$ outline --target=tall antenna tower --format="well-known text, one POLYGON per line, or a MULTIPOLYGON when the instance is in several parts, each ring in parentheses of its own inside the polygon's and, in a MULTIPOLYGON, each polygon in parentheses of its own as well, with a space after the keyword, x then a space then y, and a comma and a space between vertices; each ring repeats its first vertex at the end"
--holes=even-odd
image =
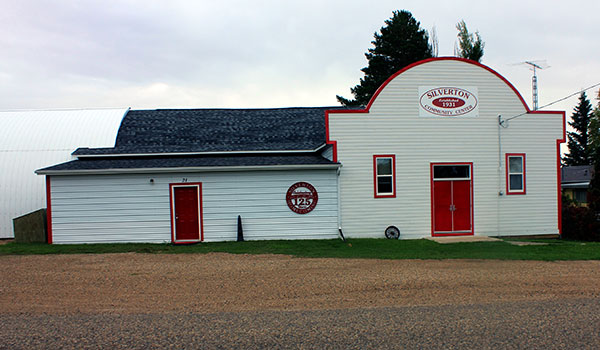
POLYGON ((533 70, 532 85, 532 94, 533 106, 533 110, 538 110, 538 87, 537 80, 536 69, 542 69, 549 68, 545 60, 541 60, 537 61, 524 61, 517 64, 524 64, 530 66, 530 69, 533 70))

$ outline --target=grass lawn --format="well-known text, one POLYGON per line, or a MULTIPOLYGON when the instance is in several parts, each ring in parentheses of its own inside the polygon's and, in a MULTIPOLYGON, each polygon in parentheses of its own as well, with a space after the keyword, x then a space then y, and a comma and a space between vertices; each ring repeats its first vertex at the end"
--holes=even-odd
POLYGON ((202 243, 191 245, 153 244, 95 244, 55 245, 24 243, 11 243, 0 245, 0 255, 51 254, 75 254, 82 253, 91 254, 131 252, 164 254, 224 252, 238 254, 283 254, 301 257, 362 258, 395 259, 492 259, 515 260, 600 260, 600 242, 585 242, 554 239, 530 240, 548 244, 519 246, 508 244, 508 240, 495 242, 480 242, 441 244, 427 240, 350 239, 345 242, 338 240, 299 240, 202 243))

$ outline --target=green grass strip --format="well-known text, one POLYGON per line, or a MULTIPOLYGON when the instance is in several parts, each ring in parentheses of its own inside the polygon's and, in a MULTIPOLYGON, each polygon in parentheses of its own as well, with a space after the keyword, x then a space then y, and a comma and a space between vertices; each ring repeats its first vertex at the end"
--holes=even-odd
POLYGON ((558 260, 600 260, 600 242, 589 242, 569 241, 556 239, 534 240, 547 245, 532 245, 518 246, 510 244, 506 241, 441 244, 428 240, 349 239, 345 242, 338 240, 283 240, 235 242, 202 243, 191 245, 154 244, 131 243, 115 244, 91 244, 55 245, 24 243, 11 243, 0 245, 0 255, 67 254, 96 254, 133 252, 140 253, 177 254, 221 252, 237 254, 282 254, 300 257, 331 258, 407 259, 484 259, 553 261, 558 260))

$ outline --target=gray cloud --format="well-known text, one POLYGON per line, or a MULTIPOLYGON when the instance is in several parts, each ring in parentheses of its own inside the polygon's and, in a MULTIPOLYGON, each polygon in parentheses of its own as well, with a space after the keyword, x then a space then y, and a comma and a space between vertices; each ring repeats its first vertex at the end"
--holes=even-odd
MULTIPOLYGON (((335 94, 349 95, 349 87, 357 83, 361 69, 366 63, 363 54, 371 45, 372 36, 399 5, 393 1, 308 1, 291 3, 279 1, 248 1, 195 2, 177 1, 22 1, 4 3, 0 15, 0 108, 116 107, 131 106, 137 108, 173 107, 248 107, 330 105, 336 104, 335 94)), ((455 23, 464 18, 471 31, 478 30, 487 44, 483 61, 512 81, 529 102, 531 74, 526 68, 508 64, 531 59, 546 59, 552 67, 540 74, 540 104, 545 103, 600 80, 600 67, 595 18, 581 13, 598 13, 600 4, 585 1, 551 2, 506 1, 500 3, 463 1, 439 2, 406 1, 402 3, 427 29, 436 26, 440 43, 440 55, 452 55, 456 36, 455 23)))

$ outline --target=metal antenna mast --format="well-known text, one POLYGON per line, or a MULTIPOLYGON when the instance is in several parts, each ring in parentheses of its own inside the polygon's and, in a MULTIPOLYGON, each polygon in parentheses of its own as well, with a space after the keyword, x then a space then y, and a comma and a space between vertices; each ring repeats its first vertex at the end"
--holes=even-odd
POLYGON ((541 69, 542 69, 540 66, 530 61, 525 61, 525 64, 527 64, 531 66, 533 70, 532 84, 532 88, 533 110, 537 110, 538 108, 538 92, 537 83, 536 68, 541 69))
POLYGON ((533 110, 537 110, 538 108, 538 87, 537 80, 536 69, 542 69, 550 67, 547 65, 545 60, 541 61, 526 61, 519 63, 529 65, 531 70, 533 70, 532 85, 532 94, 533 106, 533 110))

